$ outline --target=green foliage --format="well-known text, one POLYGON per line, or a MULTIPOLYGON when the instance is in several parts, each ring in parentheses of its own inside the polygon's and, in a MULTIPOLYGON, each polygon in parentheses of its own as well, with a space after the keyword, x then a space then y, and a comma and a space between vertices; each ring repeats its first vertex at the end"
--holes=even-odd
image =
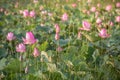
POLYGON ((38 0, 38 3, 34 3, 34 0, 0 0, 0 80, 120 80, 120 27, 120 23, 116 21, 116 16, 119 16, 120 14, 119 8, 116 7, 116 4, 119 0, 108 0, 95 0, 91 2, 86 1, 82 0, 38 0), (26 52, 22 53, 16 51, 16 47, 19 43, 23 43, 23 38, 27 37, 29 39, 27 35, 24 34, 29 31, 33 32, 36 40, 36 44, 25 44, 26 48, 26 52), (35 17, 23 17, 23 10, 35 11, 35 17), (110 37, 106 38, 101 38, 99 33, 102 28, 105 28, 110 37), (83 27, 82 22, 84 20, 89 22, 91 27, 90 30, 82 30, 83 27), (7 40, 7 32, 13 32, 15 36, 15 39, 11 41, 7 40), (68 21, 61 21, 62 16, 64 13, 68 14, 68 21), (106 11, 106 6, 110 4, 112 5, 111 11, 106 11), (97 18, 103 19, 101 25, 96 23, 97 18), (35 46, 38 50, 39 54, 35 57, 34 50, 35 46), (55 24, 59 24, 60 31, 56 32, 55 24), (94 5, 96 8, 96 12, 91 12, 91 9, 94 5), (59 34, 59 38, 57 41, 55 38, 55 34, 59 34), (97 3, 101 3, 101 7, 96 7, 97 3), (113 26, 109 25, 111 20, 114 24, 113 26), (98 16, 96 15, 98 11, 98 16), (80 35, 77 34, 80 32, 80 35), (76 8, 75 5, 73 5, 76 4, 76 8))

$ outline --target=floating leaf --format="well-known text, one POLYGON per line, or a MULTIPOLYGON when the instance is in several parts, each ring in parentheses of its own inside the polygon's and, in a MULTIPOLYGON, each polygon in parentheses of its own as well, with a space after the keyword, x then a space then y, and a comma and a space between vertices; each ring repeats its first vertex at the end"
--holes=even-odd
POLYGON ((57 45, 62 46, 60 47, 67 45, 70 41, 70 39, 64 39, 66 40, 61 39, 58 41, 54 41, 57 45))
POLYGON ((52 72, 56 72, 57 70, 56 65, 51 63, 47 63, 48 69, 48 71, 52 72))
POLYGON ((46 50, 48 46, 48 42, 46 41, 42 43, 39 48, 41 51, 45 51, 46 50))
POLYGON ((6 61, 8 61, 4 58, 0 60, 0 70, 4 69, 6 65, 6 61))

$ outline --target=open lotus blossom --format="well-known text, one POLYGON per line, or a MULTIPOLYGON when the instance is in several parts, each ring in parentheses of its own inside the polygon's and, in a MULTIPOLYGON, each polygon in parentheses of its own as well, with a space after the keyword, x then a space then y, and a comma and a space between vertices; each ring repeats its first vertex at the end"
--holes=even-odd
POLYGON ((102 22, 102 21, 99 17, 96 21, 96 22, 99 26, 102 22))
POLYGON ((63 14, 61 19, 63 20, 61 21, 67 21, 68 19, 68 15, 69 14, 65 13, 63 14))
POLYGON ((95 12, 96 11, 96 7, 92 7, 90 10, 91 12, 95 12))
POLYGON ((60 37, 58 33, 56 33, 55 36, 55 40, 59 40, 60 37))
POLYGON ((74 8, 78 5, 75 3, 73 3, 72 6, 74 8))
POLYGON ((33 44, 37 41, 36 40, 32 32, 27 32, 26 34, 26 38, 23 38, 24 44, 33 44))
POLYGON ((117 2, 116 5, 117 8, 120 8, 120 2, 117 2))
POLYGON ((21 52, 22 53, 26 51, 26 48, 24 44, 22 43, 21 43, 16 46, 16 50, 17 52, 21 52))
POLYGON ((120 22, 120 16, 116 16, 116 22, 120 22))
POLYGON ((8 41, 11 41, 15 39, 15 37, 13 33, 11 32, 9 32, 6 37, 8 41))
POLYGON ((83 27, 79 29, 82 30, 90 31, 91 27, 89 22, 85 21, 83 21, 82 24, 83 27))
POLYGON ((38 3, 38 0, 33 0, 33 3, 38 3))
POLYGON ((88 9, 87 14, 88 15, 90 15, 90 11, 88 9))
POLYGON ((104 28, 102 28, 99 33, 99 36, 102 38, 107 38, 111 36, 108 34, 106 29, 104 28))
POLYGON ((101 4, 99 3, 98 2, 97 7, 101 7, 101 4))
POLYGON ((107 5, 106 7, 106 11, 110 11, 112 9, 112 5, 107 5))
POLYGON ((23 15, 25 18, 29 16, 29 11, 28 10, 24 10, 23 13, 23 15))
POLYGON ((36 48, 34 48, 33 56, 36 57, 38 57, 40 53, 38 49, 36 48))
POLYGON ((30 16, 31 17, 35 17, 35 11, 30 11, 29 17, 30 16))

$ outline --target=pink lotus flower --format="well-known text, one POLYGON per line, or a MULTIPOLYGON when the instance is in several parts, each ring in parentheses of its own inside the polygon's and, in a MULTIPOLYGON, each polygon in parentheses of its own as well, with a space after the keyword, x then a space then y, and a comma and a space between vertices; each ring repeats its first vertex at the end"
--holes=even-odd
POLYGON ((45 10, 40 12, 42 13, 40 14, 46 15, 47 13, 47 11, 45 10))
POLYGON ((101 24, 102 22, 102 21, 99 17, 96 21, 97 24, 101 24))
POLYGON ((100 13, 97 11, 95 13, 95 18, 99 18, 98 17, 100 13))
POLYGON ((74 8, 78 5, 75 3, 73 3, 72 6, 74 8))
POLYGON ((109 23, 110 26, 114 26, 114 24, 111 20, 109 23))
POLYGON ((38 49, 36 48, 34 48, 33 56, 36 57, 38 57, 40 53, 38 49))
POLYGON ((35 40, 34 36, 32 32, 27 32, 26 35, 26 39, 23 38, 24 44, 34 44, 36 42, 36 38, 35 40))
POLYGON ((60 28, 58 24, 55 24, 56 32, 57 33, 61 32, 60 31, 60 28))
POLYGON ((0 12, 3 12, 5 10, 2 8, 0 8, 0 12))
POLYGON ((112 9, 112 5, 107 5, 106 8, 107 11, 110 11, 112 9))
POLYGON ((90 10, 91 12, 95 12, 96 11, 96 7, 92 7, 90 10))
POLYGON ((51 17, 53 14, 49 12, 48 15, 49 16, 51 17))
POLYGON ((29 17, 30 16, 31 17, 35 17, 35 11, 30 11, 29 17))
POLYGON ((29 11, 28 10, 24 10, 23 13, 23 15, 25 18, 29 16, 29 11))
POLYGON ((67 21, 68 19, 68 15, 69 14, 65 13, 63 14, 61 19, 63 20, 61 21, 67 21))
POLYGON ((97 7, 100 7, 102 5, 99 3, 98 2, 97 7))
POLYGON ((117 2, 116 5, 117 8, 120 8, 120 2, 117 2))
POLYGON ((99 35, 101 38, 107 38, 111 36, 108 34, 106 29, 104 28, 100 30, 99 35))
POLYGON ((87 14, 90 15, 90 11, 88 9, 87 14))
POLYGON ((60 37, 58 33, 56 33, 55 36, 55 40, 59 40, 60 37))
POLYGON ((11 41, 15 39, 15 37, 13 33, 11 32, 9 32, 6 37, 8 41, 11 41))
POLYGON ((61 52, 63 50, 59 45, 56 50, 56 51, 61 52))
POLYGON ((83 20, 82 25, 84 27, 79 29, 82 30, 90 31, 91 27, 90 28, 90 23, 86 21, 84 21, 83 20))
POLYGON ((38 3, 38 0, 34 0, 33 3, 38 3))
POLYGON ((82 35, 80 31, 79 30, 77 37, 79 39, 81 39, 82 35))
POLYGON ((116 16, 116 22, 120 22, 120 16, 116 16))
POLYGON ((22 43, 21 43, 16 46, 16 50, 17 52, 21 52, 22 53, 26 51, 26 48, 24 44, 22 43))

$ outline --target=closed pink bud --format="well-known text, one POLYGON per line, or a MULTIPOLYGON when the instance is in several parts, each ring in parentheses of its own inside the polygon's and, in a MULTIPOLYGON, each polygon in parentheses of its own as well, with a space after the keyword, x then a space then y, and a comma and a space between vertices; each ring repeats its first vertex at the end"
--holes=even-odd
POLYGON ((58 33, 56 33, 55 36, 55 40, 59 40, 60 37, 58 33))
POLYGON ((27 75, 28 71, 28 66, 26 66, 25 68, 25 72, 27 75))
POLYGON ((59 45, 56 50, 56 51, 61 52, 63 50, 59 45))
POLYGON ((99 12, 97 10, 95 13, 95 18, 98 18, 99 14, 99 12))
POLYGON ((19 60, 22 61, 23 59, 22 55, 20 55, 19 60))
POLYGON ((24 44, 22 43, 21 43, 16 46, 16 50, 17 52, 21 52, 22 53, 26 51, 26 48, 24 44))
POLYGON ((111 20, 109 23, 110 26, 114 26, 114 24, 111 20))
POLYGON ((116 16, 116 22, 120 23, 120 16, 116 16))
POLYGON ((24 10, 23 13, 23 15, 25 18, 29 16, 29 11, 28 10, 24 10))
POLYGON ((112 9, 112 5, 107 5, 106 8, 107 11, 110 11, 112 9))
POLYGON ((2 8, 0 8, 0 12, 3 12, 5 10, 2 8))
POLYGON ((90 10, 91 12, 95 12, 96 11, 96 7, 92 7, 90 10))
POLYGON ((117 2, 116 5, 117 8, 120 8, 120 2, 117 2))
POLYGON ((78 32, 77 38, 80 39, 81 39, 82 35, 81 32, 78 32))
POLYGON ((30 16, 31 17, 35 17, 35 11, 30 11, 29 17, 30 16))
POLYGON ((34 48, 33 56, 36 57, 38 57, 40 53, 38 49, 36 48, 34 48))
POLYGON ((82 24, 83 28, 80 28, 80 30, 83 30, 90 31, 91 27, 89 22, 85 21, 83 21, 82 24))
POLYGON ((102 22, 102 21, 99 17, 96 21, 97 24, 101 24, 102 22))
POLYGON ((15 37, 13 33, 11 32, 9 32, 6 37, 8 41, 11 41, 15 39, 15 37))
POLYGON ((57 33, 61 32, 60 31, 60 28, 58 24, 55 24, 56 32, 57 33))
POLYGON ((19 3, 17 1, 15 4, 15 8, 18 8, 19 3))
POLYGON ((23 38, 24 44, 33 44, 37 41, 36 40, 32 32, 27 32, 26 34, 26 38, 27 39, 23 38))
POLYGON ((106 29, 104 28, 100 30, 99 35, 101 38, 107 38, 111 36, 108 34, 106 29))
POLYGON ((68 15, 69 14, 65 13, 63 14, 61 19, 63 20, 61 21, 67 21, 68 19, 68 15))

